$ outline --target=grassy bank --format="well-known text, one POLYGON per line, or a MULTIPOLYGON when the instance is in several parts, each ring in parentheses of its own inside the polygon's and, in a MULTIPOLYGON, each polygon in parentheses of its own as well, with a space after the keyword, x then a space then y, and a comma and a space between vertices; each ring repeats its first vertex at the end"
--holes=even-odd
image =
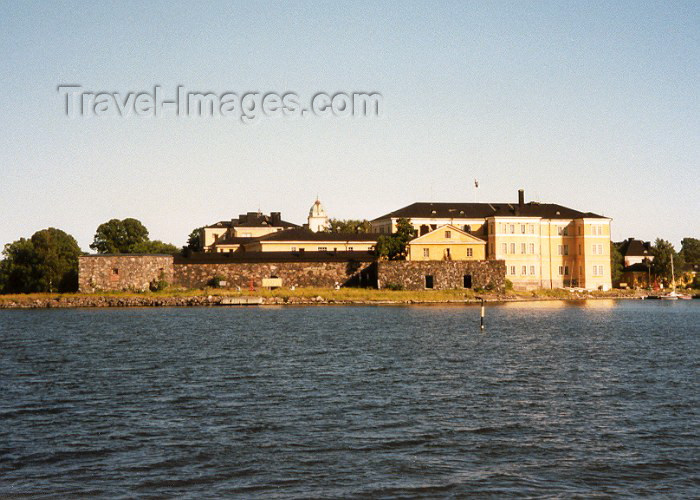
POLYGON ((97 306, 119 304, 158 305, 179 305, 186 302, 190 305, 203 305, 220 302, 224 297, 248 296, 263 297, 265 303, 432 303, 468 302, 478 301, 482 298, 489 301, 566 300, 574 300, 608 298, 637 298, 647 294, 643 291, 621 290, 582 292, 574 292, 564 289, 547 289, 528 291, 509 291, 504 293, 486 292, 479 292, 471 290, 434 290, 404 291, 349 288, 342 288, 338 290, 322 288, 301 288, 293 290, 283 288, 272 290, 262 289, 241 291, 213 288, 195 290, 171 289, 155 292, 107 292, 92 294, 52 294, 0 295, 0 307, 12 307, 23 304, 34 303, 39 307, 43 304, 59 303, 68 304, 78 307, 82 305, 97 306))

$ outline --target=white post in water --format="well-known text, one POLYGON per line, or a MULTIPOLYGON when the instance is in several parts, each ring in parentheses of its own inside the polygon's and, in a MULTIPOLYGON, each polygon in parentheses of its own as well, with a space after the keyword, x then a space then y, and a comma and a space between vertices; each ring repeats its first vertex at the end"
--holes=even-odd
POLYGON ((485 308, 485 302, 483 298, 481 300, 481 305, 480 324, 480 328, 483 332, 484 328, 484 324, 485 308))

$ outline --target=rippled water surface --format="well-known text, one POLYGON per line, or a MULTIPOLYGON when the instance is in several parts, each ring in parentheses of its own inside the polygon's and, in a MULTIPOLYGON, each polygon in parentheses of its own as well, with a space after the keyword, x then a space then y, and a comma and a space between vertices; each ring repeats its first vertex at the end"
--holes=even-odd
POLYGON ((591 301, 577 304, 557 302, 488 306, 485 333, 478 331, 479 307, 345 307, 146 309, 0 311, 0 495, 101 496, 381 497, 548 496, 655 496, 696 497, 700 494, 699 371, 700 302, 591 301))

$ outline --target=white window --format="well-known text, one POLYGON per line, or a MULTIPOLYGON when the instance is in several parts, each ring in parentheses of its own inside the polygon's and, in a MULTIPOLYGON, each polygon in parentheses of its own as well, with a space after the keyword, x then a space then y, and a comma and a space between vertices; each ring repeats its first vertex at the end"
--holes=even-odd
POLYGON ((526 275, 527 273, 527 266, 522 266, 521 273, 522 275, 526 275))
POLYGON ((502 243, 502 252, 503 254, 507 254, 508 247, 507 243, 502 243))
POLYGON ((529 246, 529 252, 530 254, 534 254, 535 252, 535 247, 534 243, 530 243, 529 246))
POLYGON ((516 252, 516 245, 515 243, 511 243, 510 246, 510 252, 511 254, 515 254, 516 252))
POLYGON ((529 232, 530 234, 534 234, 535 232, 535 226, 534 224, 530 224, 529 227, 529 232))
POLYGON ((473 255, 473 249, 471 248, 467 248, 466 253, 467 257, 472 257, 473 255))
POLYGON ((294 246, 292 246, 291 249, 292 252, 296 252, 297 250, 298 249, 294 246))
POLYGON ((423 248, 423 257, 429 257, 430 255, 430 253, 429 248, 423 248))
POLYGON ((532 265, 530 267, 530 275, 534 275, 535 273, 535 267, 536 266, 532 265))
POLYGON ((526 254, 526 243, 521 243, 521 254, 526 254))
POLYGON ((451 232, 450 230, 446 230, 445 233, 445 237, 446 239, 450 239, 451 237, 451 232))
POLYGON ((511 275, 515 275, 516 273, 516 267, 514 266, 510 266, 510 273, 511 275))
POLYGON ((521 233, 524 234, 526 233, 526 228, 525 224, 521 224, 521 233))
POLYGON ((327 251, 327 247, 323 246, 319 247, 318 246, 318 251, 327 251))
POLYGON ((514 224, 510 224, 509 229, 510 227, 510 233, 513 234, 515 233, 515 226, 514 224))
POLYGON ((558 245, 558 255, 562 255, 563 256, 568 255, 568 245, 558 245))

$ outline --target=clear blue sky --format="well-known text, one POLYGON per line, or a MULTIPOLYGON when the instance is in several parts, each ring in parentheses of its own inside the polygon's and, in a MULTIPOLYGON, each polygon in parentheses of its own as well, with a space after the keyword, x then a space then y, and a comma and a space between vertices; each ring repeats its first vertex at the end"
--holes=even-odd
POLYGON ((526 197, 613 217, 613 239, 662 237, 678 244, 683 236, 700 237, 700 111, 697 100, 700 77, 700 2, 536 2, 296 3, 85 2, 79 3, 2 1, 0 5, 0 74, 3 92, 0 101, 0 244, 51 226, 70 232, 86 251, 98 224, 112 218, 136 217, 144 222, 153 237, 181 245, 192 228, 252 210, 281 211, 285 219, 302 224, 317 193, 333 218, 373 218, 415 201, 474 201, 473 178, 480 179, 478 201, 516 201, 518 188, 526 189, 526 197), (237 91, 295 91, 305 97, 320 91, 381 91, 387 112, 382 120, 345 119, 263 120, 252 126, 225 119, 65 118, 56 86, 74 82, 90 90, 141 91, 160 83, 169 93, 179 83, 192 90, 237 91))

